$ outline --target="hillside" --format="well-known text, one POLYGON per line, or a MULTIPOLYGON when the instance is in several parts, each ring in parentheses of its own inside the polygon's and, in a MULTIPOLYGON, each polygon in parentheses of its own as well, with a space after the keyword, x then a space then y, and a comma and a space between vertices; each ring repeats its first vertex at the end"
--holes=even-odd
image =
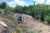
POLYGON ((50 33, 50 26, 47 25, 43 23, 38 20, 36 20, 28 15, 24 15, 24 21, 25 19, 24 23, 25 21, 25 25, 28 31, 31 32, 29 31, 34 31, 38 33, 50 33))
MULTIPOLYGON (((22 28, 23 33, 25 31, 26 32, 29 33, 29 32, 37 32, 37 33, 50 33, 50 26, 47 25, 41 22, 39 20, 35 20, 33 17, 30 16, 25 14, 21 14, 23 19, 23 23, 20 24, 18 24, 18 27, 15 27, 20 30, 22 28), (20 27, 18 28, 18 27, 20 27), (23 30, 24 29, 24 31, 23 30), (22 27, 21 26, 22 26, 22 27), (25 30, 26 30, 26 31, 25 30)), ((14 29, 11 26, 13 26, 14 22, 10 20, 2 17, 0 17, 0 20, 2 20, 2 21, 8 21, 6 22, 8 24, 9 27, 8 28, 10 29, 14 29), (10 25, 10 24, 12 24, 10 25)), ((15 26, 17 26, 16 24, 15 26)), ((15 22, 16 23, 16 22, 15 22)), ((0 26, 1 27, 1 26, 0 26)), ((14 30, 13 30, 14 31, 14 30)))

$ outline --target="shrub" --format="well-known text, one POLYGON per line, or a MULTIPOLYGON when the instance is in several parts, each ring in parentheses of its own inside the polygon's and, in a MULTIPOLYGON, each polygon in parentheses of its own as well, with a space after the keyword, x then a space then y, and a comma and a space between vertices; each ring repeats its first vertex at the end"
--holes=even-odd
POLYGON ((39 19, 39 16, 41 15, 37 15, 36 18, 39 19))
POLYGON ((45 19, 46 23, 49 23, 50 25, 50 16, 46 16, 45 19))

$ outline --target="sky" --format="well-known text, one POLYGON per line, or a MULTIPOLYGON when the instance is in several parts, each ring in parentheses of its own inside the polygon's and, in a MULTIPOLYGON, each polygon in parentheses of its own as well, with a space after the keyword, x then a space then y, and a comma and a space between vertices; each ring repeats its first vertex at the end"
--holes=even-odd
MULTIPOLYGON (((33 5, 34 1, 35 1, 35 4, 39 4, 38 3, 40 4, 45 2, 45 0, 4 0, 0 0, 0 4, 2 2, 6 2, 8 6, 13 7, 17 6, 15 5, 26 6, 33 5)), ((50 5, 50 0, 47 0, 45 4, 50 5)))

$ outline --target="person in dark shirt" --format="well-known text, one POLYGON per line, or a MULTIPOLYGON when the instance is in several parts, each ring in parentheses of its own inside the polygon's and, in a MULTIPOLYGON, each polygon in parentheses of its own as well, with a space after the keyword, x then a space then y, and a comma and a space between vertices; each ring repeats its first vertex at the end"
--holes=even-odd
POLYGON ((17 18, 18 19, 18 23, 21 23, 22 22, 22 18, 19 14, 17 18))

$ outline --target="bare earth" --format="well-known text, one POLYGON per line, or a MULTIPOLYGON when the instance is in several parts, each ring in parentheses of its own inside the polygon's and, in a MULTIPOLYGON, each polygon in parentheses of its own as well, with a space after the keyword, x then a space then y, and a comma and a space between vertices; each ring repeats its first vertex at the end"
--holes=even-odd
MULTIPOLYGON (((36 31, 38 33, 38 32, 41 33, 50 33, 50 26, 47 25, 39 21, 35 20, 33 19, 35 18, 31 18, 26 15, 22 15, 23 17, 23 18, 25 25, 27 31, 36 31)), ((3 19, 1 18, 0 18, 1 21, 3 19)))
POLYGON ((35 20, 33 19, 35 18, 30 18, 26 15, 22 18, 24 18, 26 29, 30 31, 34 31, 33 30, 37 32, 38 33, 50 33, 50 26, 47 25, 39 21, 35 20))

